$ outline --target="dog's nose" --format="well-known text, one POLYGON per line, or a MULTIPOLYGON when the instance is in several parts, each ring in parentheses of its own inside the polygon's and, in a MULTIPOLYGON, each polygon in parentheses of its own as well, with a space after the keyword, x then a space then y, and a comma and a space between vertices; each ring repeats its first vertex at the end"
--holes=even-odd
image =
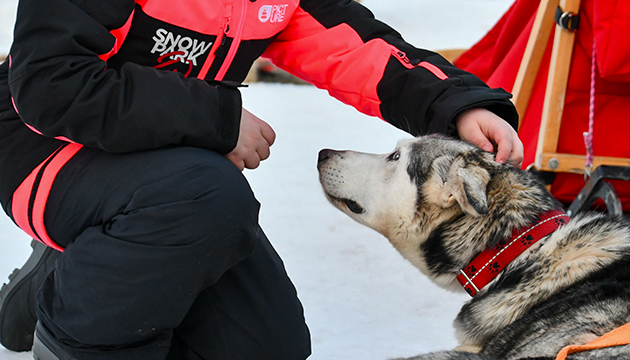
POLYGON ((334 151, 335 150, 328 149, 324 149, 320 151, 318 155, 318 163, 320 163, 323 161, 324 161, 330 157, 330 156, 334 151))

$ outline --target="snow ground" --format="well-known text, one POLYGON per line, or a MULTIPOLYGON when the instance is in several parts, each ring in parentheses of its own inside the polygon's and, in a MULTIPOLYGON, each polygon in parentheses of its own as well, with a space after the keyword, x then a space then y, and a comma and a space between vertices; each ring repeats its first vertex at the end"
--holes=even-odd
MULTIPOLYGON (((348 149, 369 152, 386 153, 394 148, 396 141, 410 136, 377 119, 365 116, 329 97, 324 91, 308 86, 272 84, 253 84, 243 90, 245 108, 271 124, 278 136, 271 157, 256 170, 245 172, 262 206, 260 220, 263 228, 281 256, 305 306, 306 317, 312 333, 313 351, 312 360, 378 360, 452 348, 455 344, 451 322, 467 295, 448 293, 432 284, 398 254, 382 236, 354 222, 327 203, 319 185, 315 166, 318 152, 321 148, 348 149)), ((401 32, 410 43, 429 49, 468 48, 484 35, 511 4, 511 0, 362 0, 377 16, 401 32)), ((16 267, 21 266, 30 253, 29 240, 4 214, 0 214, 0 283, 16 267)), ((0 0, 0 53, 6 53, 10 45, 16 1, 0 0)), ((31 360, 31 353, 14 353, 0 347, 0 360, 31 360)))

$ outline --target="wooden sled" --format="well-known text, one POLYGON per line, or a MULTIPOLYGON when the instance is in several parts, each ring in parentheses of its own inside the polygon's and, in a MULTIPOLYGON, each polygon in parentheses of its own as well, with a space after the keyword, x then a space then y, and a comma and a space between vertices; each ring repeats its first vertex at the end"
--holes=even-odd
MULTIPOLYGON (((538 143, 535 156, 534 170, 540 172, 552 172, 587 173, 589 169, 585 169, 586 156, 558 152, 558 141, 575 36, 575 29, 570 28, 578 22, 580 0, 541 0, 521 63, 513 89, 513 101, 521 118, 524 116, 547 43, 554 26, 557 27, 554 36, 548 78, 545 93, 538 143), (556 12, 561 8, 560 24, 556 24, 556 12)), ((604 179, 630 180, 630 159, 614 157, 593 156, 592 171, 590 178, 569 209, 569 215, 588 208, 598 199, 603 199, 610 213, 621 214, 621 203, 614 188, 604 179)))

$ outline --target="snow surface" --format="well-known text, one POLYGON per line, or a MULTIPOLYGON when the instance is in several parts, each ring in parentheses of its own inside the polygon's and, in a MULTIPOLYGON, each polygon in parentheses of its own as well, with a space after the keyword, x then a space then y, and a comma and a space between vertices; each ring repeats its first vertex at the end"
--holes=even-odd
MULTIPOLYGON (((436 287, 400 256, 381 235, 356 223, 327 203, 321 190, 315 165, 318 151, 323 148, 349 149, 367 152, 386 153, 393 149, 397 141, 410 136, 377 119, 363 115, 333 99, 324 91, 308 86, 259 83, 243 90, 244 106, 271 125, 277 134, 271 157, 255 170, 245 172, 262 206, 260 216, 262 226, 282 258, 304 304, 306 318, 312 334, 313 351, 312 360, 380 360, 451 348, 456 344, 450 324, 468 295, 450 293, 436 287)), ((511 4, 513 0, 362 0, 378 17, 401 32, 408 41, 418 46, 435 50, 469 47, 485 34, 511 4)), ((4 214, 0 215, 0 283, 16 267, 20 267, 30 254, 29 239, 4 214)), ((17 1, 0 0, 0 53, 6 53, 10 45, 17 1)), ((0 347, 0 360, 31 360, 31 353, 14 353, 0 347)))

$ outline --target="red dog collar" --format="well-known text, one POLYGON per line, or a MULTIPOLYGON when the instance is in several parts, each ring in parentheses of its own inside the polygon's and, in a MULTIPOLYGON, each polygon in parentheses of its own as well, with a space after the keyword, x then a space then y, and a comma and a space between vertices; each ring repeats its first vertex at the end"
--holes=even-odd
POLYGON ((533 224, 527 227, 514 230, 510 239, 506 241, 502 241, 494 247, 483 251, 467 266, 463 269, 461 269, 457 279, 462 286, 471 296, 475 296, 478 292, 492 280, 512 261, 532 245, 542 238, 550 234, 562 226, 569 222, 569 216, 562 211, 553 210, 545 213, 533 224))

